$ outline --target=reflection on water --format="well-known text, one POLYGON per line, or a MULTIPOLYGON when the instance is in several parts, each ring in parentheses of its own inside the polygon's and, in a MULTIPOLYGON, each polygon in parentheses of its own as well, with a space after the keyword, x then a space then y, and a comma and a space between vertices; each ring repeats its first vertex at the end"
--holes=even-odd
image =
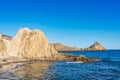
POLYGON ((9 66, 9 68, 4 69, 6 68, 0 69, 2 70, 1 74, 2 72, 2 76, 0 73, 0 80, 2 79, 5 80, 39 80, 41 76, 42 77, 44 74, 44 73, 48 68, 51 63, 50 61, 36 61, 38 62, 33 61, 35 62, 31 62, 29 63, 24 65, 20 65, 20 63, 18 64, 14 64, 4 65, 4 67, 9 66))
POLYGON ((17 76, 25 80, 38 80, 42 75, 43 77, 43 75, 45 71, 46 70, 47 70, 51 62, 47 61, 44 61, 40 62, 32 62, 24 66, 14 69, 13 73, 17 76))

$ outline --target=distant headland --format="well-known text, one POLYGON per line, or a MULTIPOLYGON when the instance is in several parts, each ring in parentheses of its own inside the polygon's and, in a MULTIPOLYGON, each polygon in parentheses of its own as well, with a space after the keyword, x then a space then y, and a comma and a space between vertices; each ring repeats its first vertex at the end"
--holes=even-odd
POLYGON ((56 49, 58 51, 82 51, 80 50, 84 51, 85 49, 85 51, 90 50, 96 50, 94 51, 99 50, 105 50, 105 48, 98 42, 94 42, 94 44, 86 48, 80 48, 67 46, 61 43, 55 43, 50 45, 53 45, 54 49, 56 49))

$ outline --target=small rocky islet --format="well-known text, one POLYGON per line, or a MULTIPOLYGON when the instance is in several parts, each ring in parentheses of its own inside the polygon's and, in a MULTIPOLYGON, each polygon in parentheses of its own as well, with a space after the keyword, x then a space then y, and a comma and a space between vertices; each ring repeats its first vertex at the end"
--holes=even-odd
MULTIPOLYGON (((56 47, 58 47, 57 45, 55 48, 55 45, 51 44, 50 45, 47 39, 43 33, 43 32, 37 29, 35 30, 30 30, 27 28, 21 28, 23 29, 19 29, 19 30, 16 35, 16 36, 12 38, 11 36, 3 35, 1 33, 0 38, 0 65, 5 64, 17 62, 21 62, 33 60, 71 60, 83 62, 85 63, 98 60, 100 59, 96 58, 90 58, 82 55, 78 56, 73 55, 71 54, 67 54, 59 53, 56 47)), ((98 43, 96 43, 90 47, 86 49, 83 50, 100 50, 98 49, 102 50, 106 50, 98 43), (95 47, 96 46, 98 47, 95 47)), ((79 48, 72 48, 72 50, 82 50, 79 48)), ((71 50, 71 47, 67 48, 65 48, 63 49, 71 50)))

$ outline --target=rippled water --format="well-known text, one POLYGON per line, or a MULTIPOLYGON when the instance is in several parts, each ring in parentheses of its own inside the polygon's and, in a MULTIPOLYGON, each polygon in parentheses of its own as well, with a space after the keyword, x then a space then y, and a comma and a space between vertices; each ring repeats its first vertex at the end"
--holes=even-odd
POLYGON ((71 53, 77 55, 83 54, 83 55, 91 57, 97 57, 102 59, 99 61, 92 62, 88 63, 68 63, 70 64, 66 63, 71 61, 61 61, 51 62, 47 61, 39 62, 32 62, 23 66, 13 69, 2 75, 2 77, 0 74, 0 79, 9 80, 120 80, 120 50, 110 50, 106 51, 70 51, 66 53, 70 54, 71 53))

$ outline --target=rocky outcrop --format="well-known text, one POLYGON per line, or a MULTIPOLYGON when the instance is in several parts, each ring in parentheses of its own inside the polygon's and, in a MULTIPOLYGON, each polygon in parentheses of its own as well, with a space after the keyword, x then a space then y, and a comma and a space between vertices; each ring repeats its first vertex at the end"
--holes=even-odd
POLYGON ((94 61, 101 60, 98 58, 92 58, 94 57, 90 58, 92 57, 87 57, 83 55, 76 56, 72 54, 69 54, 61 53, 58 57, 59 60, 74 60, 76 62, 81 62, 86 63, 94 61))
POLYGON ((100 43, 96 42, 94 44, 89 47, 84 49, 85 50, 105 50, 105 49, 100 43))
MULTIPOLYGON (((85 50, 105 50, 105 49, 100 43, 96 42, 91 46, 87 48, 84 49, 80 48, 66 46, 60 43, 53 44, 49 44, 47 39, 43 33, 39 30, 32 30, 32 31, 27 28, 22 28, 24 29, 20 29, 14 38, 10 37, 11 36, 3 35, 1 33, 0 38, 0 58, 3 57, 1 58, 7 57, 11 57, 17 59, 15 58, 30 59, 43 59, 48 60, 46 59, 53 60, 51 59, 55 60, 55 59, 59 60, 62 59, 60 60, 69 59, 75 59, 75 56, 73 55, 58 54, 57 50, 58 51, 68 51, 85 50)), ((81 60, 77 58, 76 58, 76 60, 81 60)), ((84 59, 86 59, 85 56, 84 59)), ((89 61, 88 59, 87 61, 89 61)))
POLYGON ((7 49, 8 49, 9 44, 12 39, 12 38, 13 37, 9 36, 3 34, 0 34, 0 56, 1 58, 5 58, 8 57, 7 49))
POLYGON ((53 43, 55 44, 51 44, 49 45, 53 45, 54 49, 58 51, 74 51, 81 50, 81 48, 71 47, 64 45, 60 43, 53 43))
POLYGON ((7 52, 9 53, 9 56, 24 58, 33 59, 43 59, 51 57, 54 57, 57 53, 56 49, 55 51, 53 47, 48 44, 48 40, 47 39, 44 35, 40 30, 34 30, 32 31, 27 28, 22 28, 24 29, 20 29, 16 35, 12 40, 9 47, 8 48, 7 52))
POLYGON ((99 58, 93 58, 87 57, 83 55, 79 55, 81 56, 74 57, 74 58, 75 61, 79 61, 84 63, 88 63, 88 62, 100 60, 99 58))
POLYGON ((3 58, 8 56, 7 52, 7 48, 9 44, 9 40, 5 40, 7 39, 3 37, 1 33, 0 36, 0 57, 2 57, 3 58))

